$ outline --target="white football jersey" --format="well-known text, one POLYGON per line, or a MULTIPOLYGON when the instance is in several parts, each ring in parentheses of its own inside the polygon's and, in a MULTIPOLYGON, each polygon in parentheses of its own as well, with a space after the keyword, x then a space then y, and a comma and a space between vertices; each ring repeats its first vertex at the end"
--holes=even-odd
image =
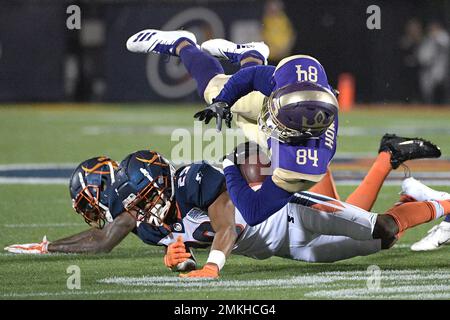
MULTIPOLYGON (((197 208, 192 208, 182 219, 182 226, 180 223, 178 232, 175 224, 172 232, 158 242, 158 245, 163 245, 167 246, 176 241, 177 237, 181 235, 183 238, 184 243, 190 247, 197 248, 208 248, 212 243, 215 233, 211 225, 211 222, 207 212, 197 208)), ((247 226, 245 221, 240 214, 236 214, 235 218, 236 224, 236 229, 239 237, 247 226)))

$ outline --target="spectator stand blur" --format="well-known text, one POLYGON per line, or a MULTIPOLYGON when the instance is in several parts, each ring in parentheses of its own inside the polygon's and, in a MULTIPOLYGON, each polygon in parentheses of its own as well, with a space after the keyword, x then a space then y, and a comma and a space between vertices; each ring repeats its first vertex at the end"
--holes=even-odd
POLYGON ((270 48, 269 63, 276 65, 283 58, 290 55, 296 40, 296 33, 289 18, 284 9, 284 3, 280 0, 268 0, 265 4, 264 12, 262 20, 263 24, 262 29, 263 39, 270 48))
POLYGON ((427 32, 420 44, 417 51, 417 57, 419 65, 419 81, 423 102, 430 104, 443 104, 449 102, 449 96, 450 88, 449 84, 450 78, 449 79, 450 37, 448 32, 439 22, 433 21, 427 27, 427 32))

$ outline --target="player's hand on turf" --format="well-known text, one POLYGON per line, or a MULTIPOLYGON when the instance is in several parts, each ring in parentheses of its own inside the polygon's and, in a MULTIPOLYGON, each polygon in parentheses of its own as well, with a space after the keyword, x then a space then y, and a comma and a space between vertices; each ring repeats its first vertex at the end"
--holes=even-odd
POLYGON ((177 237, 177 241, 171 244, 167 247, 167 251, 165 256, 164 257, 164 262, 167 267, 172 269, 177 267, 180 264, 184 262, 190 258, 191 254, 186 251, 186 248, 181 235, 177 237))
POLYGON ((198 118, 198 120, 203 121, 208 124, 212 118, 216 118, 216 127, 217 131, 221 131, 222 127, 222 120, 224 120, 227 127, 231 129, 232 117, 232 113, 227 103, 223 102, 215 102, 206 107, 204 110, 197 112, 194 116, 194 118, 198 118))
POLYGON ((47 240, 46 236, 44 236, 42 242, 38 243, 20 244, 15 244, 5 247, 4 250, 5 250, 12 253, 25 254, 44 254, 48 253, 48 244, 51 243, 47 240))
POLYGON ((206 263, 203 268, 199 270, 195 270, 188 273, 178 275, 180 276, 178 277, 185 278, 218 278, 219 276, 219 269, 217 265, 213 263, 206 263))

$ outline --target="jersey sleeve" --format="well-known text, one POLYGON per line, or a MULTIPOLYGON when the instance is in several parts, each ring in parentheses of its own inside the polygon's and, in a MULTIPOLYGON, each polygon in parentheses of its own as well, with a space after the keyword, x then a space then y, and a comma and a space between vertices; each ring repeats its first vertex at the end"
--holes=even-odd
POLYGON ((171 233, 171 231, 163 227, 156 227, 146 223, 140 223, 135 230, 136 235, 145 243, 151 245, 164 245, 164 244, 160 242, 171 233))
POLYGON ((271 177, 266 177, 260 189, 255 191, 251 188, 243 177, 239 169, 236 165, 229 165, 224 168, 224 170, 228 192, 233 203, 240 212, 245 221, 251 226, 254 226, 264 221, 279 210, 288 203, 292 195, 293 194, 275 185, 271 177))
POLYGON ((275 84, 273 80, 273 74, 275 70, 275 66, 255 66, 246 68, 240 70, 229 79, 220 93, 214 100, 214 102, 220 101, 225 102, 230 106, 231 106, 242 97, 253 91, 258 91, 267 96, 271 94, 275 84))
POLYGON ((202 161, 201 163, 197 163, 184 167, 177 176, 177 194, 183 197, 184 202, 196 207, 201 208, 206 210, 215 200, 220 195, 225 183, 225 178, 222 172, 208 164, 207 162, 202 161))

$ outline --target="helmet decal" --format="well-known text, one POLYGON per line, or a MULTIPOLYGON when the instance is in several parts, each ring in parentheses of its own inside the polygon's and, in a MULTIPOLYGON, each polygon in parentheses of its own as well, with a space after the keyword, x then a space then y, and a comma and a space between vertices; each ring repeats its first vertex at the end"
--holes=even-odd
POLYGON ((106 222, 111 222, 113 219, 108 207, 108 191, 111 185, 115 180, 115 171, 118 167, 117 163, 109 158, 104 156, 91 158, 82 162, 73 172, 70 181, 70 192, 72 200, 72 204, 74 209, 78 214, 82 215, 87 223, 98 228, 102 228, 106 222))
POLYGON ((154 226, 160 226, 164 224, 164 220, 172 207, 172 202, 175 190, 174 185, 174 178, 175 168, 162 155, 156 152, 148 150, 141 150, 127 156, 121 163, 121 169, 117 172, 116 181, 113 187, 124 210, 136 212, 138 221, 148 223, 154 226))
POLYGON ((264 105, 258 118, 258 124, 261 130, 268 136, 286 143, 296 143, 302 140, 313 138, 317 138, 324 133, 336 118, 339 108, 337 99, 330 90, 316 83, 304 81, 289 84, 273 92, 271 96, 265 99, 264 105))

